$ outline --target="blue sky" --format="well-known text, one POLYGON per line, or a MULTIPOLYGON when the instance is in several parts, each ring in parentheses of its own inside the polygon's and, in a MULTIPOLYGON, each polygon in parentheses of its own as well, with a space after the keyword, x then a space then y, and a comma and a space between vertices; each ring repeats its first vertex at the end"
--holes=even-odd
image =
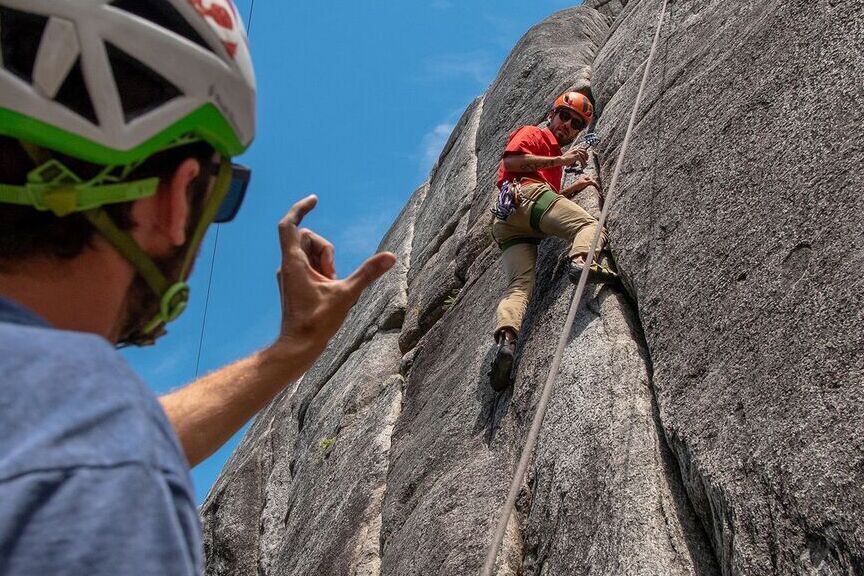
MULTIPOLYGON (((556 11, 580 3, 554 0, 530 0, 394 2, 295 2, 239 0, 237 4, 247 24, 258 83, 258 134, 252 148, 239 160, 254 169, 252 183, 241 211, 233 223, 210 229, 190 282, 192 294, 189 310, 169 328, 169 334, 154 347, 124 351, 126 358, 158 394, 181 386, 206 373, 266 346, 276 335, 281 317, 274 276, 279 259, 275 225, 294 201, 312 192, 320 196, 319 206, 304 223, 332 241, 336 247, 337 273, 344 277, 372 252, 414 189, 423 182, 456 121, 472 99, 485 91, 515 43, 530 27, 556 11)), ((240 434, 191 472, 200 504, 239 440, 240 434)))

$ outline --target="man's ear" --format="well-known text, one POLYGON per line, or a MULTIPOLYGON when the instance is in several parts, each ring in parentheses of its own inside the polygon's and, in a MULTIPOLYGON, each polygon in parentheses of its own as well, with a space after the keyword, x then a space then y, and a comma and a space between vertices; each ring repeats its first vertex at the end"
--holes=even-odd
POLYGON ((135 225, 132 235, 142 248, 151 253, 166 253, 172 249, 185 243, 190 208, 187 190, 190 184, 198 175, 201 169, 198 160, 188 158, 181 163, 170 177, 161 179, 156 192, 153 196, 139 200, 134 205, 132 215, 135 225))
POLYGON ((188 158, 181 163, 175 171, 171 179, 160 183, 160 190, 156 194, 160 197, 159 206, 161 220, 172 245, 179 246, 185 244, 190 208, 188 190, 191 183, 199 174, 201 169, 200 164, 196 159, 188 158))

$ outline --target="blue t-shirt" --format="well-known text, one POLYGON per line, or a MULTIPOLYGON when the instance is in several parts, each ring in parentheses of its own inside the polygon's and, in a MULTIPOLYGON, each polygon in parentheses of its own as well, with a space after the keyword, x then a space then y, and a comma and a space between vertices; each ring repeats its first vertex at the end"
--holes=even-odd
POLYGON ((0 299, 0 576, 11 575, 200 575, 203 571, 202 534, 185 456, 157 399, 109 343, 99 336, 54 329, 29 311, 8 300, 0 299))

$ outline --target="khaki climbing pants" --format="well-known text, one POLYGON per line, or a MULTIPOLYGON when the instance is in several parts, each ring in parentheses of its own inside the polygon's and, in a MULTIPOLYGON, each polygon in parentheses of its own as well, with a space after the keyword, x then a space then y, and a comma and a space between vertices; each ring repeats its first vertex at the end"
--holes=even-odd
MULTIPOLYGON (((504 221, 495 218, 492 227, 492 235, 502 251, 502 262, 508 285, 504 295, 497 308, 495 333, 506 326, 518 333, 526 310, 534 289, 537 246, 545 237, 554 236, 573 242, 568 256, 588 254, 598 221, 577 204, 558 194, 545 183, 522 185, 520 206, 504 221)), ((605 232, 601 236, 599 250, 605 243, 605 232)))

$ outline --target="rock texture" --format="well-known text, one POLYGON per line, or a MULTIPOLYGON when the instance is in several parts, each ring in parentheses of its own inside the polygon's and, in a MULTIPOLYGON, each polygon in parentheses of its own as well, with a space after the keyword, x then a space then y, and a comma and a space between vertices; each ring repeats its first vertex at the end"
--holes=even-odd
MULTIPOLYGON (((547 576, 579 574, 676 575, 864 575, 864 283, 862 136, 864 101, 864 0, 769 0, 747 3, 695 0, 669 3, 656 58, 607 224, 624 288, 592 288, 579 309, 537 448, 498 562, 498 574, 547 576)), ((488 91, 467 108, 426 183, 417 190, 381 245, 400 254, 399 267, 365 295, 319 362, 259 415, 203 505, 208 574, 443 575, 478 573, 542 387, 573 290, 563 268, 566 245, 554 239, 541 243, 537 287, 519 344, 517 382, 512 390, 498 396, 486 384, 494 309, 503 287, 496 246, 490 246, 488 209, 498 155, 508 132, 520 124, 540 122, 557 92, 591 81, 603 142, 592 165, 608 181, 629 120, 661 1, 591 0, 534 26, 518 44, 488 91)), ((599 212, 600 192, 590 187, 577 200, 590 211, 599 212)))
MULTIPOLYGON (((864 331, 862 222, 851 216, 864 214, 861 135, 864 86, 861 82, 864 2, 771 1, 752 4, 709 2, 672 3, 633 142, 634 152, 624 171, 610 229, 620 265, 636 298, 654 369, 653 381, 665 433, 681 466, 689 496, 708 534, 724 574, 864 574, 864 331)), ((597 57, 594 81, 604 110, 598 129, 607 136, 604 159, 609 170, 639 83, 635 75, 648 38, 641 33, 636 47, 623 37, 658 10, 659 2, 630 3, 616 32, 597 57)))

